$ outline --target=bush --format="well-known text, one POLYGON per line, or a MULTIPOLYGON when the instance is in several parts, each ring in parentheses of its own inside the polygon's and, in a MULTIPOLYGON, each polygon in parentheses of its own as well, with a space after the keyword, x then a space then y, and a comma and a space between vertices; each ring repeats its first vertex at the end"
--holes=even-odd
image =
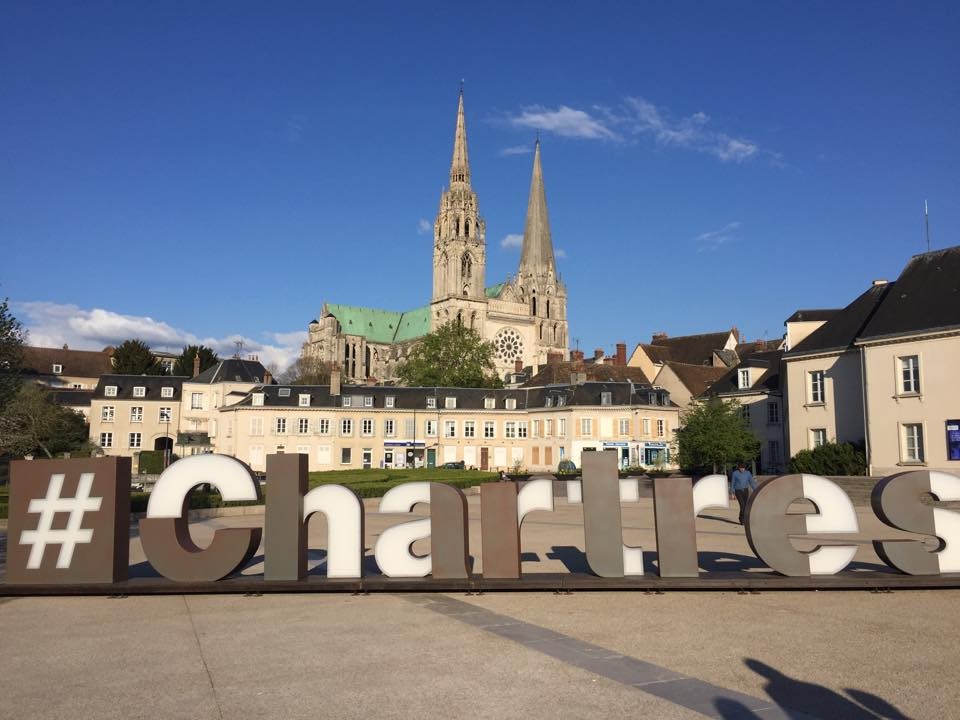
POLYGON ((801 450, 789 460, 789 470, 793 473, 805 473, 826 476, 861 476, 866 475, 866 461, 864 452, 862 447, 851 443, 828 443, 811 450, 801 450))
POLYGON ((140 452, 138 460, 138 468, 139 474, 148 474, 153 475, 163 473, 164 452, 156 450, 146 450, 140 452))

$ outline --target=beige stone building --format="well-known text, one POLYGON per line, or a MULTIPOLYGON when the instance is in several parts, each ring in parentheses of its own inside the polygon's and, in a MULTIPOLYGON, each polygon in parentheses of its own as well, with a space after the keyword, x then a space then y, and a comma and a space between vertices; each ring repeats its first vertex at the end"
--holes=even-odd
POLYGON ((319 318, 311 322, 303 352, 340 366, 347 380, 363 381, 371 377, 381 381, 396 378, 396 368, 419 338, 447 322, 456 321, 473 328, 496 348, 496 368, 501 377, 513 371, 518 360, 522 366, 537 366, 546 362, 549 353, 568 355, 567 292, 556 267, 546 202, 539 139, 536 145, 520 263, 516 274, 492 285, 486 285, 486 227, 471 180, 462 90, 459 99, 448 188, 443 190, 433 228, 433 287, 429 305, 403 312, 329 303, 324 305, 319 318))
POLYGON ((917 467, 960 472, 960 282, 960 246, 914 256, 895 282, 877 281, 851 304, 832 315, 784 354, 789 454, 830 441, 864 443, 871 474, 882 475, 917 467))

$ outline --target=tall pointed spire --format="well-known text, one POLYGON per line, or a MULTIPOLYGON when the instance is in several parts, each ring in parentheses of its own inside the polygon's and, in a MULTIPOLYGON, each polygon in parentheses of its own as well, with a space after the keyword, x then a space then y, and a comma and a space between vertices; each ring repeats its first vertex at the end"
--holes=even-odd
POLYGON ((539 136, 535 144, 534 164, 529 196, 520 263, 520 274, 539 276, 547 274, 555 274, 555 263, 545 195, 541 163, 539 136))
POLYGON ((450 173, 450 184, 452 188, 458 184, 464 184, 469 187, 470 183, 470 171, 468 155, 466 130, 464 112, 463 85, 461 81, 453 154, 450 173))

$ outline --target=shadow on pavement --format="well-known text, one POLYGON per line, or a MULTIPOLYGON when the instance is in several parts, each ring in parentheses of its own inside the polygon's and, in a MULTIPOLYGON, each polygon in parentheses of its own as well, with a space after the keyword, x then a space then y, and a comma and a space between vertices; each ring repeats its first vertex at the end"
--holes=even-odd
MULTIPOLYGON (((789 716, 795 713, 816 718, 854 720, 909 720, 906 716, 890 703, 866 691, 848 688, 843 691, 848 697, 823 686, 793 678, 756 659, 748 658, 743 661, 747 667, 766 679, 764 688, 771 700, 789 716)), ((740 702, 731 698, 717 697, 713 702, 719 716, 725 720, 759 720, 764 717, 740 702)))

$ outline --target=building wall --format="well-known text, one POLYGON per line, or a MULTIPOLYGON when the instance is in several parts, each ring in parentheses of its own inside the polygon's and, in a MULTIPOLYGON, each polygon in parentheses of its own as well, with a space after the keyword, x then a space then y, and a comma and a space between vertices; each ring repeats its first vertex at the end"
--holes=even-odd
MULTIPOLYGON (((655 376, 648 375, 648 377, 654 377, 653 384, 662 387, 668 391, 671 399, 675 403, 679 406, 681 410, 685 410, 689 408, 693 397, 686 385, 682 382, 668 365, 654 366, 651 367, 656 367, 658 371, 655 376)), ((641 354, 645 357, 647 356, 640 350, 641 354)), ((642 363, 635 366, 643 367, 642 363)))
POLYGON ((950 336, 864 346, 867 405, 870 420, 869 431, 870 460, 874 474, 885 475, 920 467, 960 473, 960 461, 950 461, 947 454, 946 425, 947 420, 960 420, 960 333, 950 336), (922 464, 913 463, 906 456, 904 424, 920 424, 923 431, 924 460, 922 464), (920 392, 915 394, 903 392, 900 358, 915 355, 919 360, 920 392))
POLYGON ((91 442, 101 447, 106 456, 130 457, 134 459, 134 472, 138 471, 136 459, 141 450, 154 450, 155 443, 159 438, 169 437, 175 442, 177 434, 180 430, 181 402, 179 398, 165 399, 146 399, 94 398, 91 402, 89 418, 89 435, 91 442), (160 421, 160 411, 162 407, 170 408, 170 422, 160 421), (132 408, 142 408, 141 417, 139 421, 133 419, 132 408), (139 447, 131 442, 131 433, 140 433, 139 447), (110 434, 110 446, 105 446, 102 436, 105 432, 110 434), (106 408, 113 408, 112 415, 106 408))

